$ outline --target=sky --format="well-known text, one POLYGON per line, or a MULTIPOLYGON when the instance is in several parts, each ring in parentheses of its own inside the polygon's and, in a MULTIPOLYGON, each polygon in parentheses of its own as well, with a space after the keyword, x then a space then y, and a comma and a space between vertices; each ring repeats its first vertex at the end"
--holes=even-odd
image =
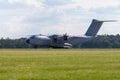
POLYGON ((109 35, 114 34, 112 35, 120 34, 120 0, 0 0, 0 38, 8 38, 6 37, 13 38, 18 38, 25 37, 29 35, 40 34, 48 35, 55 34, 63 34, 67 33, 71 35, 84 35, 90 24, 92 20, 92 19, 105 20, 117 20, 117 22, 108 23, 104 23, 99 32, 98 31, 98 35, 109 34, 109 35))

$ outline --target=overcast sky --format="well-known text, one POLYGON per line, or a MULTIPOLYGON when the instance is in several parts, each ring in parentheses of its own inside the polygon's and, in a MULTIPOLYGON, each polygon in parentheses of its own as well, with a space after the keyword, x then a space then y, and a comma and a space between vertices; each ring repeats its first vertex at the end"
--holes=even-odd
POLYGON ((51 34, 62 34, 67 33, 71 35, 82 35, 85 33, 89 26, 93 18, 95 19, 102 20, 117 20, 117 22, 113 23, 104 23, 98 34, 100 35, 103 34, 120 34, 120 0, 0 0, 0 37, 4 37, 4 38, 8 37, 13 38, 17 38, 24 37, 28 35, 37 34, 46 34, 44 35, 51 34))

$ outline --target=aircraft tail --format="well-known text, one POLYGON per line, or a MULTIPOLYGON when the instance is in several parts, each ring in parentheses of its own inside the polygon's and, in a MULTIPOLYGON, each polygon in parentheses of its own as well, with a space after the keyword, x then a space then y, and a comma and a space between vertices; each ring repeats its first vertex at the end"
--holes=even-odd
POLYGON ((100 28, 104 22, 114 22, 114 20, 111 20, 101 21, 94 19, 93 19, 91 24, 86 33, 85 34, 86 36, 90 36, 95 37, 97 34, 100 28))

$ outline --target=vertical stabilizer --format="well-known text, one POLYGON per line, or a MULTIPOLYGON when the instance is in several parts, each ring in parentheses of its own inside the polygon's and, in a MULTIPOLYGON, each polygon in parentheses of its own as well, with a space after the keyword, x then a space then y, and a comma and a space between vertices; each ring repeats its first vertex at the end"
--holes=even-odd
POLYGON ((91 24, 86 33, 84 34, 87 36, 91 36, 95 37, 97 34, 101 26, 102 26, 103 22, 114 22, 114 20, 101 21, 94 19, 93 19, 91 24))
POLYGON ((94 36, 92 37, 96 36, 96 35, 103 23, 103 21, 99 21, 94 19, 93 20, 85 35, 88 36, 94 36))

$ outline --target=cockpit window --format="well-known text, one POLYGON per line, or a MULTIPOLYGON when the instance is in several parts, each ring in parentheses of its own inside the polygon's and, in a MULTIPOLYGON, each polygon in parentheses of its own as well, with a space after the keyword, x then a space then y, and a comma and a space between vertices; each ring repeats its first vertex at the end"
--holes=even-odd
POLYGON ((35 38, 35 36, 31 36, 30 38, 35 38))

